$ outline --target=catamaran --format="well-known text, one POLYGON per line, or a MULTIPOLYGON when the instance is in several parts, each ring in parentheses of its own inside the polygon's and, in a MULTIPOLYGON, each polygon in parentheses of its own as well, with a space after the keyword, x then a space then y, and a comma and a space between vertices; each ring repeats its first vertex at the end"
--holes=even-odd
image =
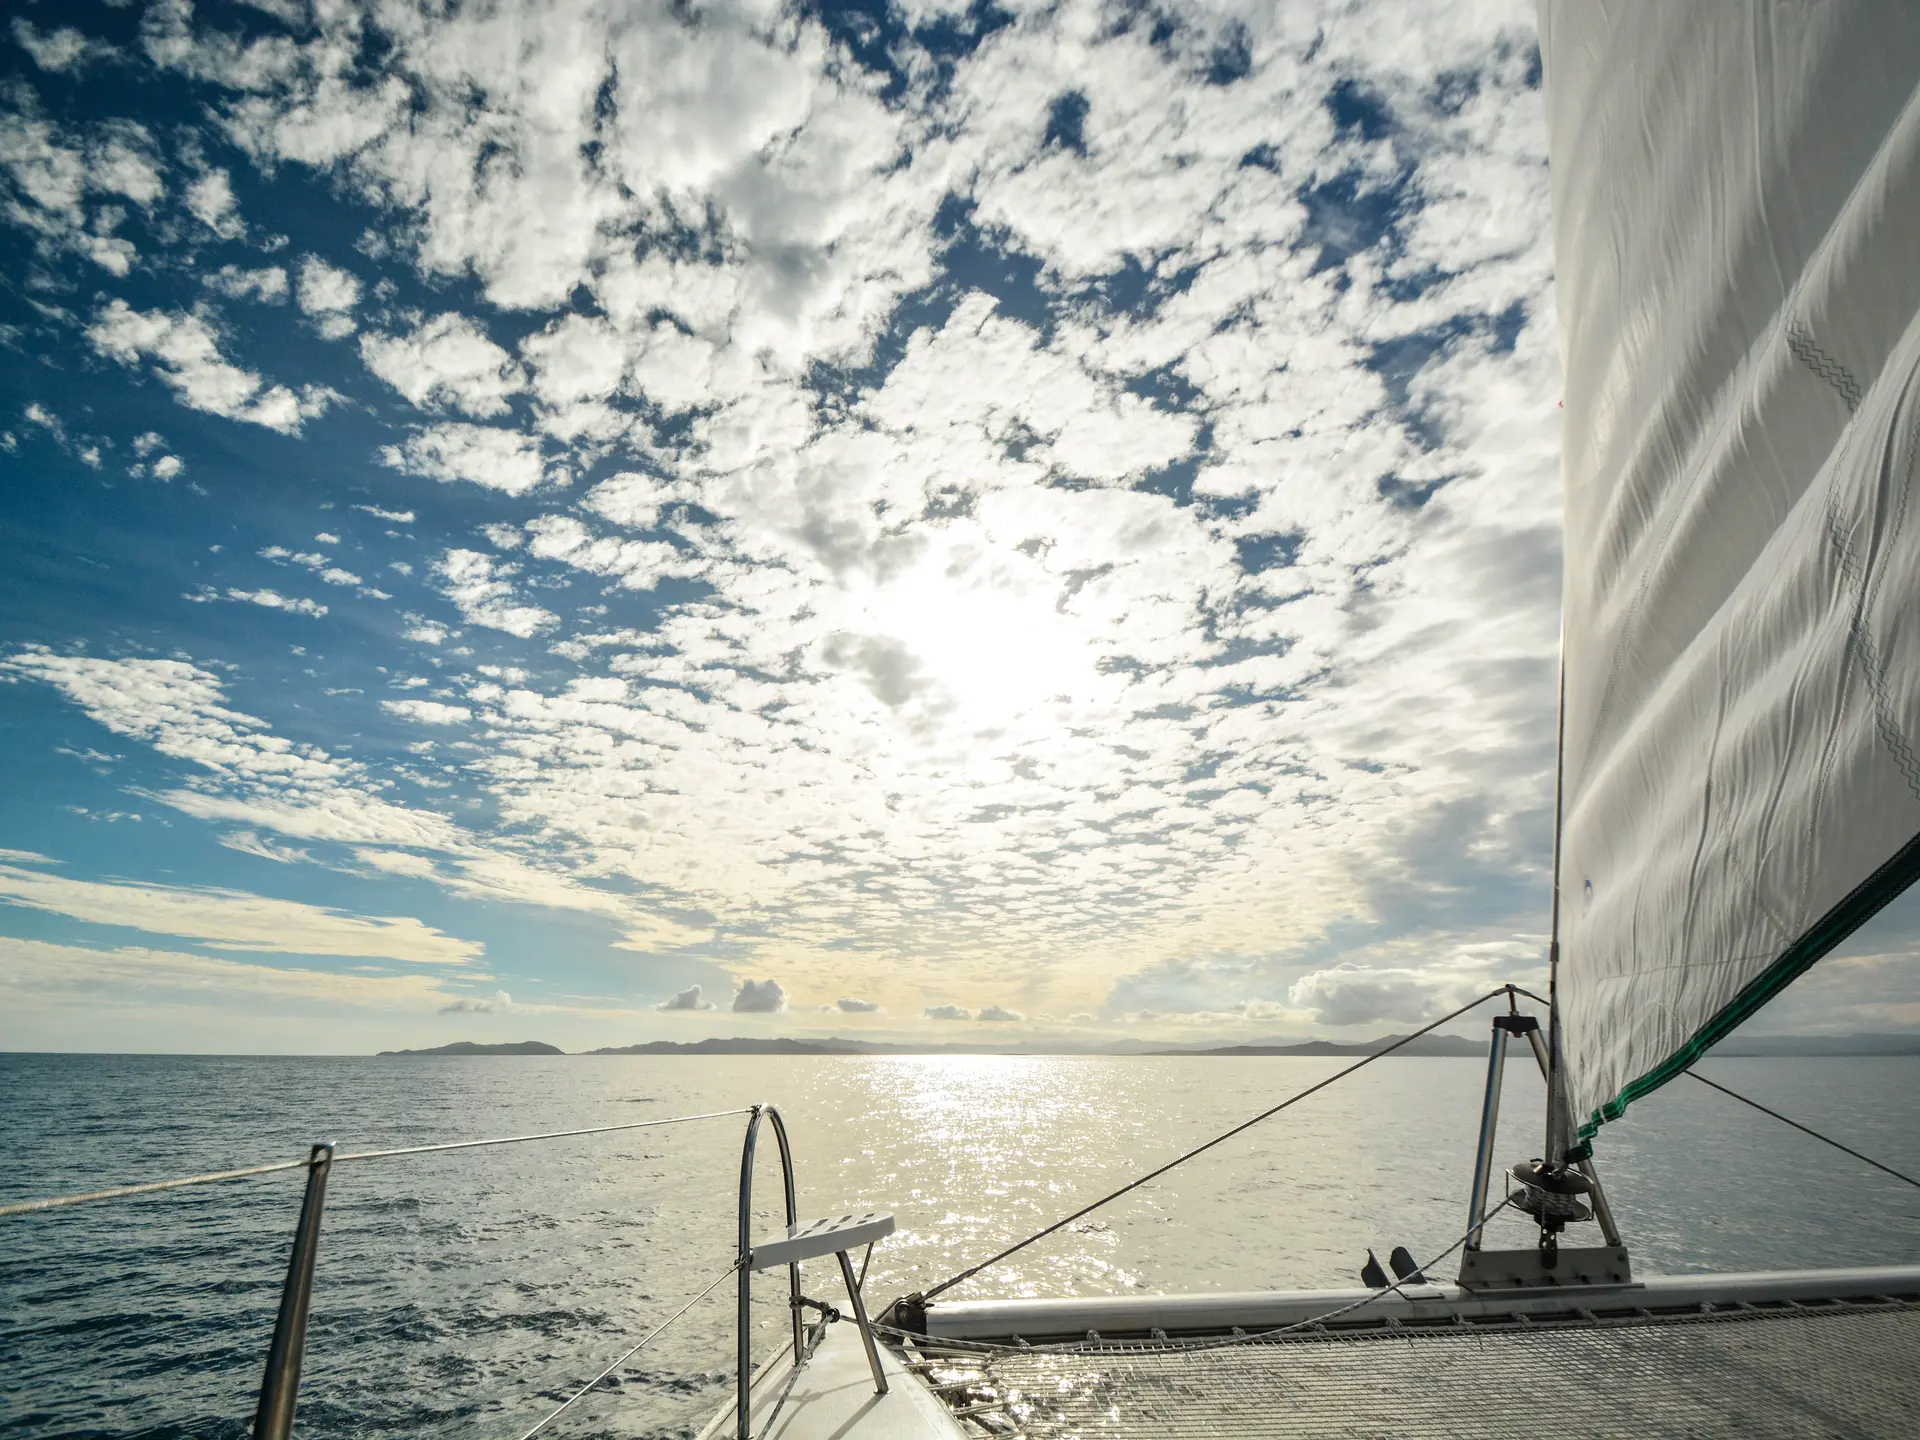
MULTIPOLYGON (((884 1210, 802 1218, 788 1135, 773 1105, 747 1116, 736 1262, 698 1297, 730 1284, 739 1303, 736 1392, 703 1432, 713 1440, 954 1440, 962 1436, 1795 1435, 1920 1435, 1920 1266, 1664 1277, 1638 1274, 1600 1183, 1606 1124, 1687 1069, 1920 875, 1920 518, 1915 507, 1920 411, 1920 7, 1884 3, 1667 5, 1543 0, 1540 22, 1565 381, 1563 652, 1548 995, 1492 991, 1486 1088, 1458 1242, 1440 1256, 1369 1258, 1355 1290, 982 1300, 954 1293, 1001 1258, 1166 1172, 1197 1149, 937 1286, 870 1308, 863 1260, 894 1228, 884 1210), (1547 1081, 1541 1138, 1507 1160, 1497 1122, 1509 1047, 1518 1040, 1547 1081), (780 1354, 752 1355, 752 1276, 785 1269, 792 1327, 780 1354), (755 1141, 770 1129, 780 1153, 787 1227, 767 1237, 751 1231, 755 1141), (1531 1217, 1538 1243, 1507 1251, 1482 1245, 1490 1217, 1509 1208, 1531 1217)), ((304 1160, 8 1207, 14 1213, 304 1166, 308 1186, 254 1424, 260 1440, 291 1434, 327 1177, 335 1165, 446 1146, 344 1155, 320 1145, 304 1160)), ((537 1435, 635 1352, 631 1350, 523 1436, 537 1435)), ((1246 1123, 1261 1122, 1379 1056, 1372 1056, 1246 1123)))

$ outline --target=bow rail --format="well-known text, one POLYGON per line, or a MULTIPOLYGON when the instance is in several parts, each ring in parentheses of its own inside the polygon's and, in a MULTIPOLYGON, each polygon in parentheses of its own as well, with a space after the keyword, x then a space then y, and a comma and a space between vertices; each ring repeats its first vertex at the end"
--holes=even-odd
POLYGON ((524 1434, 535 1435, 734 1274, 738 1275, 737 1346, 738 1440, 750 1440, 749 1396, 753 1385, 750 1306, 752 1273, 784 1264, 788 1271, 794 1370, 802 1367, 838 1310, 801 1294, 799 1261, 835 1252, 880 1394, 888 1389, 861 1293, 865 1270, 856 1279, 847 1250, 864 1242, 869 1245, 893 1228, 891 1215, 872 1213, 800 1225, 791 1148, 784 1122, 773 1105, 758 1104, 719 1111, 517 1135, 343 1152, 331 1141, 314 1143, 306 1157, 0 1205, 0 1219, 305 1169, 306 1185, 253 1423, 253 1440, 290 1440, 296 1408, 328 1179, 336 1165, 631 1131, 746 1115, 739 1192, 738 1257, 711 1283, 524 1434), (755 1263, 751 1206, 756 1139, 762 1119, 772 1122, 781 1164, 786 1231, 761 1243, 762 1262, 755 1263), (823 1317, 811 1330, 803 1321, 805 1308, 819 1309, 823 1317))

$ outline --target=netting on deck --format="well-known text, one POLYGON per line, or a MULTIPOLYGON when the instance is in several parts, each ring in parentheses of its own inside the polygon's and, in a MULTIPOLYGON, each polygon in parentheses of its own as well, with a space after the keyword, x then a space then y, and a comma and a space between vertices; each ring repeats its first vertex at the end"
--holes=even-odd
POLYGON ((1070 1353, 924 1353, 933 1363, 923 1371, 954 1412, 979 1433, 1039 1440, 1185 1440, 1189 1437, 1396 1437, 1634 1436, 1873 1437, 1920 1435, 1920 1305, 1892 1303, 1721 1313, 1695 1317, 1371 1332, 1190 1352, 1122 1345, 1070 1353))

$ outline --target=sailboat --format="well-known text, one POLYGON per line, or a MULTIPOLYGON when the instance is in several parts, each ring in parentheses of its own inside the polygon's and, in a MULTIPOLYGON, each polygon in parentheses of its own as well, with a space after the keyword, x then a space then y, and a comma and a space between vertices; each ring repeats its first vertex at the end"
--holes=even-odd
MULTIPOLYGON (((1493 991, 1486 1085, 1460 1240, 1441 1256, 1369 1258, 1355 1290, 981 1300, 955 1293, 1011 1249, 918 1294, 870 1306, 856 1255, 885 1244, 894 1220, 881 1210, 802 1219, 789 1138, 775 1106, 752 1107, 742 1151, 738 1260, 678 1314, 727 1283, 738 1295, 736 1383, 707 1440, 957 1440, 961 1437, 1484 1435, 1920 1435, 1920 1265, 1663 1277, 1638 1274, 1600 1183, 1607 1124, 1692 1065, 1920 875, 1920 5, 1542 1, 1540 26, 1566 391, 1563 645, 1548 995, 1493 991), (1546 1078, 1541 1138, 1509 1161, 1498 1151, 1502 1076, 1517 1040, 1546 1078), (786 1270, 792 1337, 777 1355, 751 1353, 753 1277, 786 1270), (776 1139, 787 1226, 770 1236, 752 1233, 756 1142, 776 1139), (1537 1243, 1508 1251, 1483 1245, 1491 1215, 1509 1208, 1532 1217, 1537 1243)), ((308 1186, 253 1429, 259 1440, 291 1435, 328 1172, 341 1162, 717 1118, 710 1115, 342 1156, 318 1145, 307 1159, 0 1208, 0 1215, 305 1167, 308 1186)), ((670 1319, 523 1436, 530 1440, 661 1330, 670 1319)), ((1194 1150, 1101 1201, 1148 1183, 1194 1150)))
POLYGON ((709 1436, 1501 1435, 1538 1425, 1555 1434, 1920 1434, 1920 1266, 1682 1277, 1637 1277, 1598 1180, 1605 1125, 1684 1071, 1920 876, 1920 31, 1920 6, 1624 3, 1542 0, 1539 17, 1565 382, 1563 642, 1549 989, 1543 1018, 1512 1004, 1492 1024, 1486 1097, 1456 1281, 1435 1284, 1405 1252, 1354 1292, 970 1301, 927 1294, 889 1307, 886 1396, 850 1334, 822 1343, 804 1369, 769 1365, 709 1436), (1548 1081, 1543 1138, 1508 1168, 1493 1156, 1506 1045, 1521 1037, 1548 1081), (1505 1169, 1511 1204, 1538 1222, 1538 1246, 1504 1253, 1480 1247, 1495 1173, 1505 1169))

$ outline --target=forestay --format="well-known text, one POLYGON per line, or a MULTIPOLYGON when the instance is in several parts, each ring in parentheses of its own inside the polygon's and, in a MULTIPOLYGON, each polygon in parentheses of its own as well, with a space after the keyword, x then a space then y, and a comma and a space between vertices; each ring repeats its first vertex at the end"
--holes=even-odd
POLYGON ((1668 5, 1543 0, 1541 22, 1565 384, 1566 585, 1561 997, 1570 1097, 1586 1134, 1691 1062, 1905 886, 1920 867, 1920 506, 1915 497, 1920 400, 1920 6, 1886 3, 1668 5))

